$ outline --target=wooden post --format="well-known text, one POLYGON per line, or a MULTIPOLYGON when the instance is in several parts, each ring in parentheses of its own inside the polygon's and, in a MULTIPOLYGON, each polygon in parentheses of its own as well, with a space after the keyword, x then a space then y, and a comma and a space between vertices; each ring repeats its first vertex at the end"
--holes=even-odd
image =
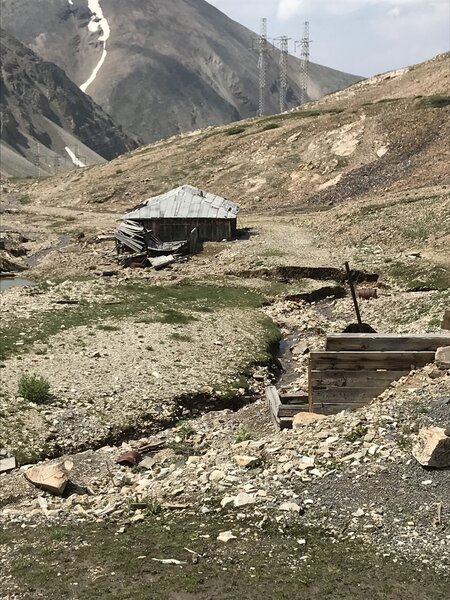
POLYGON ((347 274, 348 281, 350 286, 353 302, 356 314, 360 333, 363 333, 363 326, 356 294, 351 274, 349 263, 345 261, 345 266, 347 274))

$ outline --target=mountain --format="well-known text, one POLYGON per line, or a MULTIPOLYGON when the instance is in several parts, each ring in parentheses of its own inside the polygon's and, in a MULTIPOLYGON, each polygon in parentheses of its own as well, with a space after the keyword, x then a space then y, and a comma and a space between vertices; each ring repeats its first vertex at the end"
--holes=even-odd
POLYGON ((5 176, 31 176, 51 174, 75 166, 98 164, 114 158, 123 153, 137 147, 137 142, 125 134, 106 113, 78 88, 66 75, 62 69, 51 63, 45 62, 32 51, 3 30, 0 30, 0 44, 2 63, 0 78, 1 146, 1 174, 5 176))
MULTIPOLYGON (((147 142, 167 137, 178 133, 255 116, 258 109, 258 54, 255 34, 232 20, 203 0, 64 0, 2 0, 2 14, 3 26, 45 59, 57 64, 119 123, 128 131, 147 142)), ((311 63, 309 92, 311 100, 349 85, 361 78, 311 63)), ((272 47, 268 57, 266 107, 269 114, 279 112, 279 51, 272 47)), ((287 104, 290 109, 299 104, 300 61, 290 55, 288 63, 288 83, 287 104)))

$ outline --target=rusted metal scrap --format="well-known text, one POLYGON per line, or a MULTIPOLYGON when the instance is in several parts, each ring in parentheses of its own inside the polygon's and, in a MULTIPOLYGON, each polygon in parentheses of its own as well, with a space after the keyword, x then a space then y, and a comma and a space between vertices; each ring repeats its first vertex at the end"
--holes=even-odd
POLYGON ((126 452, 120 456, 116 459, 116 463, 126 466, 135 466, 142 461, 142 455, 138 452, 134 450, 131 450, 126 452))

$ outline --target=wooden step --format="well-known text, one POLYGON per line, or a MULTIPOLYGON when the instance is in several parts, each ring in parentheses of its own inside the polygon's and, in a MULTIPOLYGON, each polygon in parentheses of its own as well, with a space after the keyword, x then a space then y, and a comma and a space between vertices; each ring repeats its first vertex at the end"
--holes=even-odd
POLYGON ((410 352, 392 351, 378 352, 372 351, 368 352, 348 351, 337 352, 333 351, 310 352, 310 370, 376 370, 383 369, 391 371, 395 371, 412 370, 423 366, 434 361, 435 352, 422 352, 418 351, 410 352))
POLYGON ((435 352, 437 348, 450 345, 450 334, 444 333, 438 333, 436 334, 333 334, 327 336, 326 345, 326 351, 431 351, 435 352))

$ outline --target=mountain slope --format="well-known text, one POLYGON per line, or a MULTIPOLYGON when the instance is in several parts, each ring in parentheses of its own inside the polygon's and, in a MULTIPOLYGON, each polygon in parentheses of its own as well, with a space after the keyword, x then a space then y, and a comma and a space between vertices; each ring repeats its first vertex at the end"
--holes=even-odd
POLYGON ((240 128, 224 126, 184 135, 144 147, 105 166, 90 170, 80 182, 71 176, 41 184, 37 189, 52 203, 65 205, 67 187, 73 191, 71 203, 114 203, 118 211, 181 184, 188 183, 235 200, 249 210, 302 210, 309 207, 324 207, 350 200, 366 197, 379 197, 389 191, 394 193, 412 188, 449 185, 450 150, 447 142, 450 137, 450 98, 446 95, 450 74, 449 68, 450 54, 444 54, 418 66, 371 79, 309 105, 305 109, 279 115, 243 121, 240 128))
MULTIPOLYGON (((257 54, 254 34, 231 19, 203 0, 171 0, 163 3, 158 0, 103 0, 96 2, 89 0, 42 0, 33 4, 26 0, 3 0, 2 15, 4 26, 43 57, 61 66, 78 85, 86 84, 95 68, 105 56, 96 77, 87 88, 87 93, 130 132, 147 142, 214 124, 225 123, 256 115, 258 106, 258 87, 257 54), (95 19, 90 9, 99 12, 99 6, 105 20, 95 19)), ((313 64, 311 68, 310 94, 313 99, 357 81, 357 77, 313 64)), ((279 51, 274 49, 269 55, 266 102, 268 114, 279 112, 279 51)), ((299 105, 299 60, 291 56, 289 60, 289 87, 287 100, 290 108, 299 105)))
POLYGON ((126 135, 105 112, 71 82, 60 68, 39 58, 29 49, 3 30, 0 30, 0 42, 2 61, 0 77, 0 96, 2 156, 1 173, 7 176, 17 176, 47 174, 73 167, 78 157, 83 164, 97 164, 113 158, 136 147, 137 143, 126 135))

